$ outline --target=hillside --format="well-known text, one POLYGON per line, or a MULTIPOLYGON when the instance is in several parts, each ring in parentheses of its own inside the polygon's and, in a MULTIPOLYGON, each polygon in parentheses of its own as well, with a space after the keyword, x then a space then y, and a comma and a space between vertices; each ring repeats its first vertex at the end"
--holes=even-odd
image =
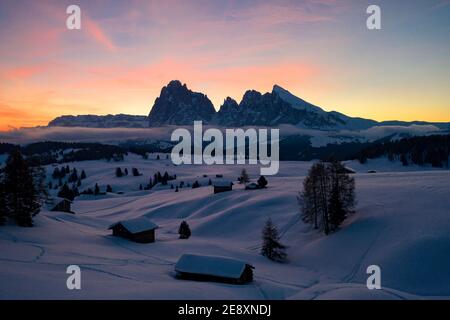
MULTIPOLYGON (((299 220, 296 196, 311 162, 283 162, 278 176, 269 178, 269 189, 247 191, 237 184, 232 192, 214 195, 208 185, 197 189, 183 188, 177 193, 167 187, 158 186, 150 191, 139 191, 138 186, 159 170, 177 174, 178 181, 192 182, 198 179, 202 185, 219 173, 226 179, 236 179, 241 166, 174 166, 167 160, 144 159, 130 154, 123 162, 89 161, 70 163, 71 167, 86 171, 88 177, 83 182, 83 188, 91 187, 98 182, 102 191, 109 183, 117 193, 100 196, 82 196, 74 202, 75 215, 44 211, 36 217, 36 228, 26 229, 8 225, 0 228, 0 249, 1 253, 0 298, 31 298, 54 299, 68 298, 205 299, 298 299, 361 298, 366 299, 449 298, 450 241, 448 212, 450 187, 450 172, 435 169, 426 171, 416 166, 405 167, 384 159, 370 160, 365 164, 351 162, 346 164, 358 172, 355 176, 358 203, 355 215, 335 234, 324 238, 299 220), (196 253, 228 256, 245 260, 255 266, 255 283, 238 286, 205 282, 175 280, 173 270, 174 264, 183 253, 196 253), (114 221, 146 215, 161 227, 156 232, 157 241, 152 244, 138 244, 112 237, 107 229, 114 221), (259 254, 261 231, 265 219, 270 216, 278 226, 284 243, 288 246, 289 264, 272 263, 259 254), (373 263, 381 266, 383 291, 368 291, 365 286, 365 268, 373 263), (68 291, 65 286, 65 268, 70 264, 78 264, 82 271, 82 291, 68 291), (116 178, 114 172, 116 167, 138 167, 143 176, 116 178), (177 229, 182 219, 188 220, 193 234, 189 240, 178 240, 177 229), (376 174, 367 174, 367 170, 377 170, 376 174)), ((251 177, 257 178, 257 167, 248 167, 251 177)))

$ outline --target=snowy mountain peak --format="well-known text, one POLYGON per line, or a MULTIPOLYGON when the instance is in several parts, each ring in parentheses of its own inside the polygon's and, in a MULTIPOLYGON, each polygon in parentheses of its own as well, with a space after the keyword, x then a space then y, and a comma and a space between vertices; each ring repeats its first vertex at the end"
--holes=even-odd
POLYGON ((302 99, 294 95, 290 92, 282 87, 275 84, 273 87, 272 93, 276 93, 280 98, 286 102, 288 102, 293 107, 300 110, 311 111, 321 113, 325 112, 324 111, 324 110, 314 105, 309 103, 302 99))

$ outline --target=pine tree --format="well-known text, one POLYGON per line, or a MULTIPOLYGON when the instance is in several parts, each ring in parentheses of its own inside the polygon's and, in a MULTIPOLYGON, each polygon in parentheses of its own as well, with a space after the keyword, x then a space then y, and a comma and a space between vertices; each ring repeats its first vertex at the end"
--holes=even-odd
POLYGON ((136 168, 132 168, 132 175, 136 177, 136 176, 140 176, 141 175, 138 169, 136 168))
POLYGON ((287 256, 284 250, 286 247, 279 242, 279 237, 277 229, 275 225, 273 224, 270 218, 266 222, 262 233, 263 241, 263 245, 261 250, 261 254, 271 260, 279 262, 283 262, 286 261, 287 256))
POLYGON ((314 229, 319 229, 327 235, 331 232, 336 231, 339 226, 353 211, 355 200, 354 188, 355 188, 354 180, 346 171, 344 166, 338 160, 330 163, 319 162, 313 165, 303 183, 303 190, 300 194, 299 201, 301 208, 303 221, 314 225, 314 229))
POLYGON ((46 179, 47 177, 45 168, 38 166, 30 170, 33 178, 33 183, 35 187, 35 189, 38 194, 39 199, 43 200, 44 199, 48 199, 49 195, 48 189, 50 189, 51 188, 46 185, 46 179))
POLYGON ((64 184, 59 191, 57 195, 58 197, 67 199, 71 201, 73 201, 75 197, 73 190, 71 190, 67 184, 68 183, 64 183, 64 184))
POLYGON ((82 180, 86 179, 86 174, 84 170, 83 169, 80 175, 80 179, 82 180))
POLYGON ((117 168, 116 169, 116 177, 120 177, 119 178, 123 176, 123 173, 121 168, 119 167, 117 168))
POLYGON ((239 180, 238 178, 240 184, 245 184, 251 181, 250 180, 250 179, 245 168, 243 170, 242 168, 241 174, 239 178, 239 180))
POLYGON ((179 238, 182 239, 188 239, 191 235, 191 231, 189 226, 187 222, 186 221, 182 221, 179 227, 178 234, 179 232, 179 238))
POLYGON ((59 169, 60 168, 56 167, 53 172, 52 174, 52 178, 55 179, 56 179, 60 178, 61 174, 59 169))
POLYGON ((100 193, 100 189, 97 183, 96 182, 94 189, 94 195, 99 195, 100 193))
POLYGON ((268 183, 265 177, 264 176, 260 176, 257 182, 258 186, 261 188, 266 188, 266 187, 268 183))
POLYGON ((82 183, 81 181, 81 177, 80 179, 78 179, 77 183, 77 187, 80 187, 82 183))
POLYGON ((113 191, 111 186, 109 185, 107 185, 106 190, 107 193, 112 193, 113 191))
POLYGON ((200 186, 199 182, 196 180, 192 185, 192 189, 199 188, 200 186))
POLYGON ((176 185, 175 192, 179 192, 179 187, 177 186, 176 185))
POLYGON ((71 189, 73 193, 74 197, 76 197, 80 195, 79 191, 76 185, 75 184, 71 187, 73 188, 71 189))
POLYGON ((33 216, 39 213, 41 206, 39 195, 34 184, 32 173, 22 155, 18 149, 15 149, 10 155, 6 163, 4 170, 4 192, 5 212, 8 216, 13 217, 16 222, 19 226, 29 227, 33 226, 33 216))
POLYGON ((169 180, 169 177, 170 179, 168 172, 167 174, 167 170, 162 177, 162 184, 165 185, 166 185, 169 180))

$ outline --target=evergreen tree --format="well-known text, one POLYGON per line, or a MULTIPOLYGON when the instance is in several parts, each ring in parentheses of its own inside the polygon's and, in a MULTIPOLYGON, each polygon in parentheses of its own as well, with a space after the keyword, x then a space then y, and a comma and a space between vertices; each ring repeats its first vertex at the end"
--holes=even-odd
POLYGON ((211 179, 209 179, 208 184, 210 187, 212 184, 212 183, 211 179))
POLYGON ((177 186, 176 185, 175 192, 179 192, 179 187, 177 186))
POLYGON ((266 187, 268 183, 265 177, 264 176, 260 176, 257 182, 258 186, 261 188, 266 188, 266 187))
POLYGON ((106 190, 107 193, 112 193, 113 191, 111 186, 109 185, 107 185, 106 190))
POLYGON ((78 179, 77 183, 77 187, 80 187, 82 183, 81 180, 82 179, 78 179))
POLYGON ((78 179, 78 174, 76 168, 73 168, 72 172, 69 177, 68 180, 69 183, 76 182, 78 179))
POLYGON ((73 201, 75 197, 73 190, 71 190, 67 184, 68 183, 64 183, 64 184, 59 191, 57 195, 58 197, 67 199, 71 201, 73 201))
POLYGON ((156 160, 160 160, 160 155, 157 155, 156 160))
POLYGON ((60 178, 61 174, 59 169, 60 168, 56 167, 53 172, 52 174, 52 178, 55 179, 56 179, 60 178))
POLYGON ((240 177, 239 176, 238 180, 240 184, 245 184, 251 181, 250 180, 250 179, 247 172, 245 168, 243 169, 242 169, 240 177))
POLYGON ((74 197, 76 197, 80 195, 79 191, 76 185, 75 184, 72 186, 72 190, 74 197))
POLYGON ((86 174, 84 170, 83 169, 80 175, 80 179, 82 180, 86 179, 86 174))
POLYGON ((337 230, 340 224, 346 219, 349 214, 353 213, 353 209, 355 204, 354 184, 354 180, 346 171, 344 166, 338 160, 330 163, 319 162, 313 165, 303 183, 303 190, 300 195, 299 202, 301 206, 303 221, 314 225, 314 228, 319 229, 326 234, 337 230))
POLYGON ((6 163, 4 170, 4 192, 5 212, 8 216, 13 217, 16 222, 19 226, 29 227, 33 226, 33 216, 39 213, 41 206, 39 195, 34 184, 32 173, 22 155, 18 149, 12 151, 6 163))
POLYGON ((50 189, 46 184, 46 179, 47 177, 45 168, 38 166, 31 169, 31 173, 33 178, 33 183, 35 187, 35 189, 38 194, 39 199, 44 200, 42 199, 47 199, 49 195, 48 189, 50 189))
POLYGON ((100 189, 97 183, 96 182, 94 189, 94 195, 96 195, 96 196, 100 194, 100 189))
POLYGON ((136 168, 132 168, 132 172, 133 176, 136 176, 134 177, 139 176, 141 175, 138 169, 136 168))
POLYGON ((192 189, 199 188, 200 186, 199 182, 196 180, 192 185, 192 189))
POLYGON ((121 168, 119 167, 117 168, 116 169, 116 177, 120 177, 119 178, 123 176, 123 173, 121 168))
POLYGON ((162 177, 162 184, 165 185, 166 185, 169 180, 169 177, 170 179, 168 172, 167 174, 167 170, 162 177))
POLYGON ((182 221, 179 227, 178 234, 179 232, 179 238, 182 239, 188 239, 191 235, 191 231, 189 226, 187 222, 186 221, 182 221))
POLYGON ((263 245, 261 250, 261 254, 271 260, 279 262, 283 262, 286 261, 287 256, 284 250, 286 247, 279 242, 279 237, 277 229, 275 225, 273 224, 270 218, 266 222, 262 234, 263 241, 263 245))

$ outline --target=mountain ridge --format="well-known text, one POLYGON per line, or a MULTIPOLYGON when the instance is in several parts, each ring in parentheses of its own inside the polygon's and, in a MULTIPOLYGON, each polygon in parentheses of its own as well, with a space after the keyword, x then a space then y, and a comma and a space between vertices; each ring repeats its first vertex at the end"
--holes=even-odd
POLYGON ((275 83, 271 92, 262 93, 255 90, 247 90, 239 103, 231 97, 227 97, 217 112, 207 95, 200 92, 194 92, 178 80, 173 80, 161 89, 160 95, 156 98, 148 116, 137 116, 124 114, 100 116, 93 115, 63 116, 58 117, 49 122, 48 126, 113 128, 117 127, 140 128, 170 125, 190 125, 196 120, 200 120, 207 124, 232 127, 253 126, 278 126, 284 124, 289 124, 302 128, 322 130, 364 130, 376 126, 436 125, 440 129, 449 130, 450 123, 440 122, 413 121, 409 122, 396 120, 379 122, 375 120, 348 116, 336 111, 326 111, 319 107, 296 96, 275 83))

